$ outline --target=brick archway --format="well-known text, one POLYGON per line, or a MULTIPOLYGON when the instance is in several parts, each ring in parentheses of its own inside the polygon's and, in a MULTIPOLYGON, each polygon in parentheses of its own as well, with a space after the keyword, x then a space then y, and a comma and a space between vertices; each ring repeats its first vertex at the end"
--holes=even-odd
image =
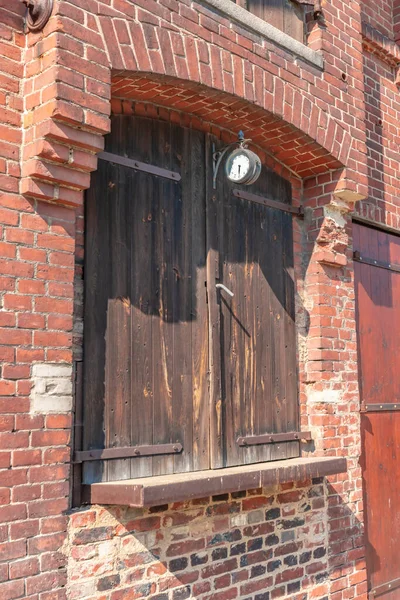
POLYGON ((285 102, 283 109, 286 118, 282 118, 276 102, 269 110, 262 108, 255 102, 250 102, 249 98, 241 97, 191 81, 164 76, 122 72, 112 78, 112 98, 118 100, 131 100, 151 103, 195 116, 200 120, 231 132, 242 130, 251 137, 253 143, 267 152, 296 176, 303 179, 311 177, 323 172, 343 168, 347 157, 343 145, 349 152, 350 144, 345 132, 316 107, 312 107, 299 101, 295 110, 296 97, 292 96, 293 105, 285 102), (295 125, 294 120, 303 122, 295 125))
MULTIPOLYGON (((242 129, 252 139, 252 143, 287 170, 288 176, 300 179, 310 178, 329 171, 344 169, 350 148, 349 134, 316 107, 307 107, 303 101, 303 109, 310 112, 307 119, 303 113, 302 121, 304 128, 297 127, 292 123, 246 99, 195 83, 166 76, 122 72, 113 77, 111 84, 112 96, 110 106, 121 101, 127 106, 131 102, 152 104, 186 114, 198 120, 198 128, 205 122, 210 127, 215 126, 224 132, 227 141, 233 141, 235 133, 242 129)), ((90 186, 90 172, 97 168, 96 154, 103 148, 103 135, 108 133, 108 120, 103 130, 71 117, 71 106, 57 99, 50 117, 37 124, 34 128, 35 138, 24 147, 24 157, 28 160, 23 166, 23 193, 28 196, 74 205, 82 204, 82 192, 90 186)), ((293 113, 292 105, 286 104, 289 112, 293 113)))

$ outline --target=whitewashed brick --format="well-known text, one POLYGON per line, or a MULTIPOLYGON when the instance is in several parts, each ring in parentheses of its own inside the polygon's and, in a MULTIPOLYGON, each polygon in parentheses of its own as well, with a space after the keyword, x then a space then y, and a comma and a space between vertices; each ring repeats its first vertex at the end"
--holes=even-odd
POLYGON ((31 412, 43 414, 69 412, 72 408, 73 395, 72 382, 72 366, 67 364, 51 363, 42 363, 33 365, 32 374, 33 385, 31 392, 31 412))
POLYGON ((32 372, 34 377, 49 377, 53 378, 58 377, 72 377, 72 365, 68 364, 58 363, 35 363, 32 368, 32 372))

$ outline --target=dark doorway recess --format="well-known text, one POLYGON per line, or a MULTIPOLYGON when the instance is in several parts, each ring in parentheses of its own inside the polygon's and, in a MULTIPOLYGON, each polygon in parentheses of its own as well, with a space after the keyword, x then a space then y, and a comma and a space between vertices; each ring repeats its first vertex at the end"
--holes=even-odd
MULTIPOLYGON (((299 456, 299 441, 290 436, 275 443, 239 444, 238 438, 290 433, 299 431, 296 366, 296 350, 293 263, 292 213, 233 196, 234 189, 221 170, 216 191, 212 187, 212 151, 221 144, 212 136, 166 122, 137 117, 115 116, 112 120, 112 133, 106 138, 106 153, 122 156, 178 174, 178 180, 106 160, 101 159, 86 198, 85 311, 83 384, 83 450, 142 447, 138 456, 85 462, 83 472, 84 483, 204 470, 299 456), (218 283, 234 293, 232 298, 218 283)), ((247 191, 290 206, 292 186, 282 178, 264 167, 260 180, 247 191)))

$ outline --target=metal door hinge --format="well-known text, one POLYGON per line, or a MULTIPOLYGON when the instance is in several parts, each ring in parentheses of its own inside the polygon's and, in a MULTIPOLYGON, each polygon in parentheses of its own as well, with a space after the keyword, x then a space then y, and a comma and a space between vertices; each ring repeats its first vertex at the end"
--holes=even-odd
POLYGON ((260 435, 256 436, 240 437, 236 440, 239 446, 250 446, 267 444, 271 444, 290 441, 301 441, 299 440, 312 441, 311 432, 291 432, 289 433, 281 433, 260 435))
POLYGON ((99 460, 106 460, 130 458, 136 458, 146 456, 152 456, 172 454, 180 454, 183 450, 183 446, 178 441, 177 443, 167 444, 146 445, 140 446, 102 449, 97 449, 75 452, 74 457, 74 462, 78 463, 99 460))
POLYGON ((375 413, 383 412, 400 411, 400 402, 398 403, 385 403, 381 404, 375 403, 371 404, 361 403, 361 413, 368 413, 377 412, 375 413))
POLYGON ((232 191, 233 196, 238 198, 266 206, 268 207, 286 212, 298 217, 303 218, 304 216, 304 211, 303 207, 294 207, 288 204, 281 202, 265 197, 244 191, 236 189, 232 191))
MULTIPOLYGON (((400 577, 385 584, 383 584, 372 589, 369 593, 369 600, 377 600, 381 596, 386 594, 392 592, 400 587, 400 577)), ((384 600, 384 598, 381 599, 384 600)), ((396 596, 397 598, 397 593, 396 596)))
POLYGON ((171 171, 160 167, 115 154, 107 152, 102 152, 97 155, 99 159, 116 164, 157 176, 172 180, 176 182, 180 181, 181 177, 180 173, 171 171))
POLYGON ((353 261, 357 262, 383 269, 398 273, 400 273, 400 265, 375 259, 365 256, 361 255, 360 251, 353 251, 353 261))

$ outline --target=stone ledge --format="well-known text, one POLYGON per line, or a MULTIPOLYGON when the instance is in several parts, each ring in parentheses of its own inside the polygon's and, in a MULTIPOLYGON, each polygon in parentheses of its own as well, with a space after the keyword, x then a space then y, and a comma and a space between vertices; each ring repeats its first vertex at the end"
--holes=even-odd
POLYGON ((270 24, 236 4, 230 0, 201 0, 205 3, 220 11, 225 15, 247 28, 255 32, 289 52, 318 68, 323 70, 324 66, 324 61, 321 54, 299 42, 270 24))
POLYGON ((347 462, 345 458, 317 457, 310 458, 298 458, 210 471, 203 471, 112 482, 97 483, 83 486, 83 496, 86 503, 108 505, 121 505, 135 507, 147 507, 167 504, 178 501, 185 501, 208 496, 247 490, 290 482, 347 472, 347 462))

